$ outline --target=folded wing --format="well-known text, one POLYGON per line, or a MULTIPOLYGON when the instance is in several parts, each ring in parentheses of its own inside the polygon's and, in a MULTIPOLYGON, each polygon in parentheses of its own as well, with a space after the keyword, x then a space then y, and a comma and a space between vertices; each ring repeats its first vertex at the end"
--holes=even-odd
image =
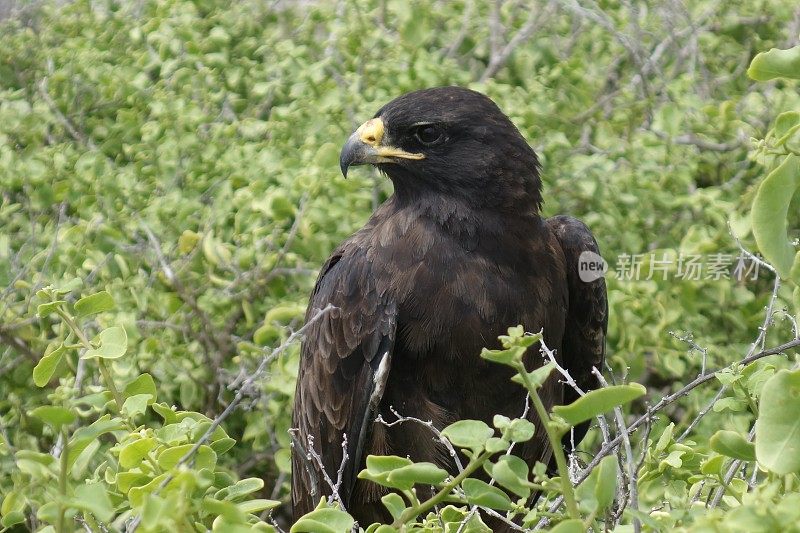
POLYGON ((341 483, 337 492, 347 506, 359 471, 363 463, 365 450, 390 368, 396 327, 396 313, 394 305, 382 298, 365 255, 358 250, 348 249, 345 243, 323 266, 309 305, 306 320, 310 320, 329 303, 337 308, 312 323, 307 332, 302 348, 293 415, 293 428, 297 429, 292 457, 292 496, 295 519, 312 510, 323 495, 330 495, 332 490, 320 466, 335 485, 341 468, 341 483), (321 462, 308 457, 311 449, 320 456, 321 462), (346 434, 347 446, 341 445, 346 434))

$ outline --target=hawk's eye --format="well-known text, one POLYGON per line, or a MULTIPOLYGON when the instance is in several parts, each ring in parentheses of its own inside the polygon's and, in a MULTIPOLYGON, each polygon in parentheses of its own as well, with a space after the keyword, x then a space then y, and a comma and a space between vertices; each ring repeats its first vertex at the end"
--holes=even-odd
POLYGON ((441 141, 443 137, 441 130, 435 125, 429 124, 421 125, 415 128, 414 135, 418 141, 424 145, 433 145, 441 141))

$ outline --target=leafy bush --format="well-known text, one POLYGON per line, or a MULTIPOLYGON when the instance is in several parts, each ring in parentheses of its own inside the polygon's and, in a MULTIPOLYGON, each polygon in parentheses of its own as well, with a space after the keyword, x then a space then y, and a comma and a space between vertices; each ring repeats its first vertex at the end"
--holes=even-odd
MULTIPOLYGON (((401 491, 384 502, 396 519, 430 531, 478 531, 487 513, 566 531, 605 527, 617 530, 770 531, 796 528, 798 503, 796 416, 797 371, 783 354, 795 347, 800 309, 797 202, 800 110, 796 7, 790 0, 762 2, 621 3, 411 2, 228 3, 211 0, 149 0, 133 3, 79 0, 71 3, 32 5, 0 24, 0 429, 0 526, 15 531, 214 529, 228 531, 287 527, 291 405, 302 313, 317 269, 335 244, 358 227, 391 189, 375 173, 355 173, 346 181, 337 176, 338 147, 351 129, 388 100, 410 89, 443 84, 468 85, 492 96, 537 149, 544 166, 546 213, 570 212, 588 222, 617 275, 610 277, 609 378, 633 396, 644 384, 648 400, 613 397, 580 449, 563 458, 559 476, 550 477, 541 465, 529 472, 503 451, 528 435, 524 421, 496 419, 494 428, 464 421, 439 433, 455 447, 476 449, 464 471, 487 470, 494 485, 468 475, 451 479, 429 465, 411 465, 402 458, 370 458, 363 476, 401 491), (760 275, 678 277, 681 257, 743 256, 760 275), (435 486, 441 505, 413 500, 415 483, 435 486), (631 280, 621 268, 624 256, 639 256, 640 276, 631 280), (766 262, 756 262, 739 247, 760 252, 766 262), (543 493, 534 508, 525 501, 535 490, 543 493)), ((333 502, 325 502, 293 530, 347 530, 353 521, 333 502)), ((586 412, 579 403, 551 415, 553 439, 586 412)), ((509 347, 531 339, 513 330, 509 347)))
POLYGON ((217 468, 217 458, 236 444, 218 424, 200 413, 176 410, 165 403, 156 403, 158 393, 153 377, 146 372, 134 377, 123 386, 116 381, 110 368, 111 362, 124 357, 129 345, 125 329, 117 325, 106 327, 91 341, 79 321, 114 308, 113 298, 105 290, 76 300, 72 314, 62 297, 70 290, 47 287, 37 293, 44 302, 37 307, 38 318, 59 317, 58 336, 49 346, 32 372, 36 386, 46 386, 57 374, 63 378, 74 372, 75 376, 48 396, 53 405, 41 405, 28 414, 43 422, 57 439, 57 453, 48 454, 30 450, 16 451, 15 488, 4 497, 2 524, 8 526, 23 522, 27 508, 36 509, 36 519, 56 526, 56 532, 74 528, 65 525, 79 512, 81 522, 96 531, 99 520, 119 530, 130 517, 136 517, 128 525, 140 523, 143 531, 157 531, 167 529, 192 529, 195 523, 203 531, 213 518, 213 530, 226 531, 238 529, 273 531, 273 527, 259 521, 251 529, 249 515, 276 507, 281 502, 246 498, 263 487, 263 480, 254 477, 237 481, 224 470, 217 468), (86 395, 80 394, 83 369, 77 362, 73 352, 80 352, 79 361, 96 363, 104 388, 93 387, 86 395), (150 409, 164 419, 158 428, 141 423, 150 409), (109 435, 113 445, 107 448, 104 461, 96 466, 93 460, 109 435))

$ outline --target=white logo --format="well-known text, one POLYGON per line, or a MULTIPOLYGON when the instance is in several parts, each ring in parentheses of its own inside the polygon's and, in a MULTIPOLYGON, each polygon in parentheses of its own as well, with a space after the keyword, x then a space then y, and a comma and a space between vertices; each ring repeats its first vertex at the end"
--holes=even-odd
POLYGON ((580 254, 578 264, 578 271, 580 279, 585 282, 589 283, 604 277, 608 270, 608 263, 599 255, 591 251, 585 251, 580 254))

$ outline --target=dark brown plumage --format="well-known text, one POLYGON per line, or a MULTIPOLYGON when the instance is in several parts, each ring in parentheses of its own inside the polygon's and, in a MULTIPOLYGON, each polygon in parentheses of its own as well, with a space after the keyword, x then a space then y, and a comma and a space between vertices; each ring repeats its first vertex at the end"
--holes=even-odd
MULTIPOLYGON (((386 105, 348 139, 341 156, 342 171, 355 164, 374 164, 392 180, 395 192, 358 232, 341 244, 323 266, 309 304, 307 319, 330 303, 338 308, 310 326, 302 349, 293 418, 302 445, 310 435, 328 473, 335 478, 343 457, 342 438, 347 434, 347 456, 340 494, 349 512, 363 525, 388 517, 381 503, 382 488, 356 478, 368 454, 393 454, 438 464, 452 471, 451 459, 421 424, 403 424, 389 428, 373 422, 378 414, 391 421, 390 405, 403 415, 430 420, 440 429, 459 419, 480 419, 490 423, 495 413, 519 418, 525 405, 525 389, 510 381, 510 369, 480 359, 481 347, 498 347, 497 338, 511 326, 522 324, 528 332, 543 330, 545 341, 584 390, 597 386, 590 368, 603 362, 607 314, 606 292, 603 278, 586 284, 578 277, 578 256, 585 250, 597 252, 597 244, 586 226, 572 217, 540 218, 541 186, 537 156, 508 118, 484 95, 455 86, 411 92, 386 105)), ((313 509, 320 497, 331 492, 319 471, 294 450, 292 491, 295 518, 313 509)), ((550 461, 551 451, 540 428, 532 441, 514 451, 529 463, 550 461)), ((547 407, 574 399, 574 393, 553 376, 541 391, 547 407)), ((525 355, 531 369, 543 363, 537 349, 525 355)))

